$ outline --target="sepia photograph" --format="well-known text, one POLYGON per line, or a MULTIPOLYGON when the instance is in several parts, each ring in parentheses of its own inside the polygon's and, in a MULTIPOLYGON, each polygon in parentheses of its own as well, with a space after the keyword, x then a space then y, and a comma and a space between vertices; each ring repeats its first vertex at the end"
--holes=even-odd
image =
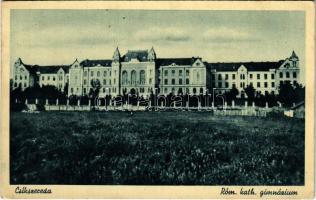
POLYGON ((8 15, 10 23, 8 33, 8 79, 9 94, 8 155, 9 185, 14 185, 14 194, 48 194, 53 192, 50 186, 62 185, 109 186, 220 186, 216 195, 246 194, 261 197, 272 195, 290 197, 300 195, 291 187, 286 189, 278 186, 306 186, 306 120, 313 120, 305 114, 307 92, 306 87, 312 81, 307 78, 308 70, 314 74, 314 67, 308 64, 307 47, 306 14, 305 10, 197 9, 167 9, 113 8, 104 6, 97 9, 82 8, 77 9, 45 8, 30 9, 26 8, 11 9, 8 15), (257 190, 247 186, 271 186, 276 187, 273 191, 257 190), (249 191, 229 189, 244 185, 249 191))

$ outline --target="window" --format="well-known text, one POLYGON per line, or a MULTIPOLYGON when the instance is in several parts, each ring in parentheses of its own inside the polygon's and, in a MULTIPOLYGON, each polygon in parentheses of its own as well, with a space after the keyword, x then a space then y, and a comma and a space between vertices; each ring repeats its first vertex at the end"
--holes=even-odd
POLYGON ((47 76, 47 80, 50 80, 50 76, 47 76))
POLYGON ((186 84, 188 85, 189 83, 190 85, 188 77, 186 80, 186 84))
POLYGON ((183 83, 182 84, 182 79, 179 79, 179 84, 182 85, 183 83))
POLYGON ((271 87, 275 87, 275 83, 273 82, 271 82, 271 87))
POLYGON ((229 76, 228 74, 225 74, 225 80, 228 80, 229 76))
POLYGON ((196 91, 196 88, 193 88, 193 92, 195 95, 196 91))
POLYGON ((219 82, 218 85, 219 88, 222 88, 222 82, 219 82))
POLYGON ((175 76, 175 70, 172 70, 172 76, 175 76))
POLYGON ((87 71, 84 71, 84 75, 86 78, 87 74, 87 71))
POLYGON ((90 73, 91 78, 92 77, 93 77, 94 74, 92 70, 90 73))
POLYGON ((104 76, 105 78, 107 76, 107 72, 105 70, 103 74, 104 76))
POLYGON ((235 74, 233 74, 232 77, 233 80, 235 80, 235 74))
POLYGON ((293 78, 297 78, 297 76, 296 72, 293 72, 293 78))
POLYGON ((260 82, 257 82, 257 87, 260 88, 260 82))
POLYGON ((71 93, 73 93, 73 88, 71 88, 71 93))
POLYGON ((84 81, 84 85, 86 85, 87 84, 87 80, 85 79, 84 81))
MULTIPOLYGON (((131 82, 132 84, 136 84, 136 72, 134 69, 131 73, 131 82)), ((115 83, 114 82, 114 84, 115 84, 115 83)))
POLYGON ((283 73, 281 71, 279 74, 280 79, 281 78, 283 78, 283 73))
POLYGON ((221 74, 218 74, 218 80, 222 80, 222 78, 221 74))
POLYGON ((15 81, 14 86, 15 87, 17 87, 17 83, 15 81))
POLYGON ((293 61, 293 67, 296 67, 297 66, 297 62, 295 61, 293 61))
POLYGON ((106 79, 103 80, 103 85, 106 85, 106 79))
POLYGON ((243 85, 241 82, 240 85, 241 89, 243 85))
POLYGON ((189 70, 186 70, 186 76, 189 76, 190 72, 189 70))
POLYGON ((115 85, 116 83, 116 79, 114 77, 113 82, 115 85))
POLYGON ((20 80, 24 79, 22 78, 24 77, 20 76, 20 80))
POLYGON ((253 83, 251 82, 248 84, 251 86, 253 86, 253 83))
POLYGON ((179 76, 182 76, 182 70, 179 70, 179 76))
POLYGON ((168 76, 168 70, 164 70, 164 76, 168 76))
POLYGON ((152 84, 152 78, 149 78, 149 84, 152 84))
POLYGON ((114 70, 114 76, 116 76, 116 70, 114 70))
POLYGON ((271 74, 271 79, 274 79, 274 74, 271 74))
POLYGON ((168 92, 167 88, 164 88, 164 93, 167 93, 168 92))
POLYGON ((146 71, 142 70, 140 72, 140 84, 145 84, 145 72, 146 71))
POLYGON ((100 77, 100 71, 97 71, 97 77, 100 77))
POLYGON ((266 82, 264 82, 264 87, 267 88, 268 87, 268 83, 266 82))
POLYGON ((53 80, 54 82, 56 78, 54 77, 56 76, 53 76, 53 80))
POLYGON ((189 88, 184 89, 186 90, 186 94, 189 94, 189 88))
POLYGON ((128 76, 127 71, 124 70, 122 74, 122 84, 125 85, 127 84, 128 80, 128 76))
POLYGON ((200 94, 203 94, 203 88, 200 88, 200 94))
POLYGON ((260 77, 260 74, 257 74, 257 78, 259 81, 260 77))
POLYGON ((15 76, 15 80, 17 80, 17 76, 15 76))
POLYGON ((27 85, 28 84, 24 83, 24 87, 27 87, 27 85))
POLYGON ((240 79, 242 80, 243 79, 243 75, 241 73, 240 75, 240 79))
POLYGON ((290 73, 288 72, 286 72, 286 78, 290 78, 290 73))
POLYGON ((42 81, 44 81, 45 77, 43 75, 42 77, 42 81))
POLYGON ((27 80, 27 76, 25 76, 25 80, 27 80))
POLYGON ((84 88, 84 94, 86 94, 86 88, 84 88))
POLYGON ((151 68, 149 74, 152 75, 152 70, 151 68))
POLYGON ((175 83, 175 79, 172 79, 172 85, 176 84, 175 83))
POLYGON ((264 79, 267 79, 267 74, 264 74, 264 79))
POLYGON ((252 79, 253 78, 253 74, 249 74, 249 78, 252 79))
POLYGON ((227 81, 225 84, 226 89, 227 88, 229 87, 229 83, 227 81))
POLYGON ((168 85, 166 84, 168 84, 168 79, 164 79, 164 84, 168 85))

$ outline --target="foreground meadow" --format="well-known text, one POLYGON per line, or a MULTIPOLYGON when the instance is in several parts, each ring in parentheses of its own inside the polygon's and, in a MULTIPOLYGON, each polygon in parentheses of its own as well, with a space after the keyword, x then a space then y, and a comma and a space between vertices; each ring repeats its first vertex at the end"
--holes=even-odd
POLYGON ((123 112, 44 112, 39 114, 21 113, 11 113, 10 128, 10 178, 11 184, 118 184, 141 185, 145 184, 168 185, 178 184, 191 185, 304 185, 304 121, 295 119, 281 118, 268 118, 212 116, 210 113, 198 112, 136 112, 132 114, 123 112))

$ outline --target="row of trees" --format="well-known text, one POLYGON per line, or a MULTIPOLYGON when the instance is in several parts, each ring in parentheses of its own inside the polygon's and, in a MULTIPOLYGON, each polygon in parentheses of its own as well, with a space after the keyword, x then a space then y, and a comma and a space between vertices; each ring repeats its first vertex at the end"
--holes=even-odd
MULTIPOLYGON (((252 85, 247 86, 244 90, 246 97, 242 94, 240 99, 236 97, 239 95, 238 89, 234 87, 223 94, 215 94, 215 97, 210 94, 203 94, 190 96, 186 95, 176 95, 170 94, 166 96, 157 96, 152 93, 148 98, 140 96, 136 94, 132 96, 128 96, 128 94, 124 94, 121 96, 113 98, 109 95, 99 101, 90 101, 91 105, 95 105, 97 103, 101 103, 101 105, 109 105, 112 100, 112 106, 114 100, 117 104, 126 103, 136 105, 139 100, 141 104, 147 104, 156 105, 173 106, 175 101, 177 106, 181 105, 185 106, 189 100, 189 106, 198 106, 199 102, 201 106, 210 106, 214 100, 215 105, 222 105, 224 100, 230 104, 234 100, 236 105, 243 105, 246 100, 250 103, 254 102, 258 106, 265 106, 266 102, 271 106, 276 106, 278 101, 287 107, 294 105, 293 104, 304 100, 305 96, 305 89, 302 85, 296 84, 292 85, 288 82, 280 84, 278 95, 271 93, 262 94, 256 91, 252 85)), ((26 99, 35 101, 35 99, 40 99, 43 103, 47 98, 51 104, 55 103, 58 98, 59 104, 66 104, 68 98, 70 105, 75 105, 80 100, 81 105, 88 105, 89 101, 96 99, 99 95, 101 84, 96 80, 91 81, 91 89, 88 95, 78 97, 73 95, 67 97, 68 86, 65 87, 63 92, 59 90, 55 87, 50 85, 40 87, 38 84, 33 87, 29 87, 22 91, 20 87, 10 90, 11 103, 15 103, 16 98, 21 102, 25 102, 26 99)))

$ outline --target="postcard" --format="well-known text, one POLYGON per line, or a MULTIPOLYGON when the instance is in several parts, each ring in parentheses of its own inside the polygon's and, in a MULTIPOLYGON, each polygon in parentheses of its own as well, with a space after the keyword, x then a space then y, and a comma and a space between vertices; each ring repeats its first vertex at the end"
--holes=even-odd
POLYGON ((263 2, 149 1, 43 1, 37 2, 7 1, 2 3, 1 108, 0 172, 1 198, 43 198, 145 198, 254 199, 267 199, 314 198, 314 153, 315 15, 314 2, 263 2))

